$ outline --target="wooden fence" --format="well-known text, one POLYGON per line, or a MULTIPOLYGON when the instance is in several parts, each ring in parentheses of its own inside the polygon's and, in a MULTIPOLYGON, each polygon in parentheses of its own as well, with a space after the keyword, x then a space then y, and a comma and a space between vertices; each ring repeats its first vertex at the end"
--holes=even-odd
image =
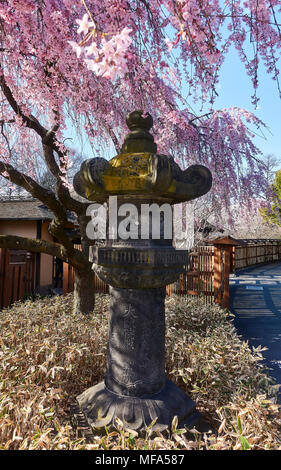
POLYGON ((7 307, 16 301, 22 299, 26 296, 34 293, 35 283, 35 254, 20 250, 0 249, 0 309, 7 307))
MULTIPOLYGON (((226 237, 211 241, 213 245, 196 247, 196 251, 189 252, 189 265, 184 267, 186 271, 179 277, 178 281, 166 287, 167 295, 188 295, 196 297, 202 297, 206 303, 211 303, 215 302, 225 308, 229 308, 229 279, 230 273, 238 269, 255 264, 277 261, 281 260, 281 241, 273 240, 236 240, 230 237, 226 237)), ((64 272, 64 294, 73 290, 73 273, 72 269, 66 265, 64 272)), ((108 293, 108 286, 95 276, 94 288, 97 293, 108 293)))
POLYGON ((233 252, 233 271, 249 266, 257 264, 262 263, 272 262, 281 260, 281 240, 262 240, 239 240, 239 242, 244 245, 234 247, 233 252))
POLYGON ((214 246, 199 246, 196 250, 189 253, 189 264, 185 268, 186 272, 180 275, 179 279, 174 283, 167 286, 166 291, 167 295, 177 294, 178 295, 182 295, 187 294, 191 296, 198 296, 200 295, 205 298, 206 302, 212 302, 214 294, 214 282, 213 278, 214 272, 214 246))
MULTIPOLYGON (((202 296, 207 303, 217 302, 224 307, 229 308, 229 273, 242 268, 260 263, 281 261, 281 240, 233 240, 230 236, 213 242, 211 246, 200 246, 189 253, 189 264, 185 267, 186 271, 179 278, 177 282, 167 286, 166 291, 168 295, 182 295, 187 294, 195 297, 202 296)), ((34 293, 35 283, 35 254, 29 253, 19 250, 0 249, 0 309, 8 306, 17 300, 23 299, 26 295, 34 293)), ((63 295, 74 290, 74 277, 73 268, 64 262, 63 267, 63 295)), ((98 293, 108 293, 109 287, 95 276, 93 289, 98 293)))

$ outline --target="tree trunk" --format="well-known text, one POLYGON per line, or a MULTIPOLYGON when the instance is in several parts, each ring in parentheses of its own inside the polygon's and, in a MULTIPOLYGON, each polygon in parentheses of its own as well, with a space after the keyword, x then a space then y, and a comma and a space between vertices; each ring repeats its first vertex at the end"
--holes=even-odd
POLYGON ((94 308, 95 301, 94 278, 94 273, 92 270, 86 271, 76 270, 75 268, 74 272, 75 276, 74 285, 74 300, 73 309, 74 313, 81 313, 87 315, 91 314, 94 308))

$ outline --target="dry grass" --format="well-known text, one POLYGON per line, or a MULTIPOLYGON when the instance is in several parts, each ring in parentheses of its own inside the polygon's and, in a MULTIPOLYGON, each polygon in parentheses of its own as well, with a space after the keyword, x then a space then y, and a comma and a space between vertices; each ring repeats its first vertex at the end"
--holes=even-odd
POLYGON ((108 295, 97 295, 95 311, 91 319, 71 314, 72 295, 64 297, 47 298, 19 303, 0 313, 0 449, 204 449, 281 449, 281 414, 273 400, 277 389, 272 385, 272 381, 259 364, 262 357, 260 349, 251 351, 247 344, 239 339, 227 313, 217 306, 209 306, 191 299, 172 297, 167 298, 167 374, 197 402, 197 407, 218 431, 213 434, 196 434, 193 440, 179 429, 175 420, 170 437, 153 436, 148 428, 146 438, 141 438, 134 432, 124 429, 121 422, 116 423, 116 430, 103 437, 97 435, 94 443, 90 444, 76 437, 69 420, 69 407, 75 396, 103 378, 107 338, 108 295))

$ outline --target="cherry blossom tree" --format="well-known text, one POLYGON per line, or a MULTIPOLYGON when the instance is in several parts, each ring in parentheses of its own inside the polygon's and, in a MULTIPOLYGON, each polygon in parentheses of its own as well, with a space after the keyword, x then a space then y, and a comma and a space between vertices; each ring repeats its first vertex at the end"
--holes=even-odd
POLYGON ((281 227, 281 169, 275 173, 275 177, 273 182, 270 186, 267 193, 267 205, 265 205, 260 209, 260 213, 264 221, 268 223, 277 225, 281 227))
POLYGON ((125 117, 128 112, 138 109, 151 113, 154 119, 154 133, 159 152, 170 153, 183 168, 195 162, 205 164, 212 171, 214 180, 211 196, 221 203, 221 208, 229 207, 231 202, 250 201, 266 183, 260 152, 253 140, 255 130, 265 125, 249 111, 235 108, 217 110, 213 108, 218 86, 220 69, 232 44, 236 48, 253 87, 252 102, 258 104, 259 64, 263 63, 280 93, 278 62, 281 44, 280 0, 221 1, 217 0, 43 0, 1 0, 0 5, 1 56, 0 69, 0 175, 42 201, 55 214, 49 229, 55 239, 54 243, 8 236, 0 236, 0 246, 15 247, 56 255, 74 267, 76 278, 75 309, 85 312, 92 310, 94 299, 92 285, 93 276, 88 258, 88 242, 85 231, 87 203, 74 197, 68 177, 69 171, 80 150, 72 151, 68 146, 70 124, 88 139, 96 157, 105 149, 119 150, 125 130, 125 117), (67 210, 76 214, 81 233, 82 251, 76 250, 66 233, 67 210), (44 188, 37 178, 37 160, 35 156, 39 150, 46 169, 55 177, 56 190, 44 188), (191 107, 192 99, 204 103, 208 111, 196 116, 191 107), (183 98, 183 87, 188 90, 190 103, 183 98))

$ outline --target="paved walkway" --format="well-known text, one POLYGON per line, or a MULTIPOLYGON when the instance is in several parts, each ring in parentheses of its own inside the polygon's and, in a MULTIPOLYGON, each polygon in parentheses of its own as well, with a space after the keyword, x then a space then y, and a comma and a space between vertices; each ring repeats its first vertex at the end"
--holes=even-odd
MULTIPOLYGON (((234 322, 239 334, 253 346, 255 347, 259 345, 267 347, 267 351, 262 352, 267 366, 271 369, 270 374, 275 379, 278 384, 281 384, 281 263, 273 263, 271 264, 258 265, 238 271, 230 277, 230 310, 235 316, 234 322)), ((278 401, 281 403, 281 388, 278 401)))

